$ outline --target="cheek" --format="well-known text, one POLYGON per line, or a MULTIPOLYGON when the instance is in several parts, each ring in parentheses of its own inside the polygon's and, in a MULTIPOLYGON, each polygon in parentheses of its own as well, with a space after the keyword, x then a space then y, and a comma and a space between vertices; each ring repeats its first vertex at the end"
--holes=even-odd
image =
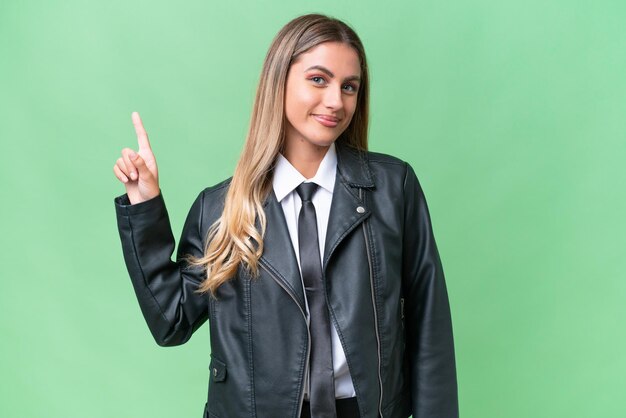
POLYGON ((287 92, 286 106, 290 109, 292 113, 303 114, 310 112, 316 101, 315 92, 305 86, 295 85, 287 92))
POLYGON ((296 102, 295 104, 298 108, 299 113, 300 113, 304 116, 313 111, 316 103, 315 95, 310 91, 305 89, 301 89, 297 94, 296 99, 295 97, 296 102))
POLYGON ((292 96, 286 103, 285 113, 290 122, 295 123, 302 123, 306 118, 309 112, 308 110, 309 108, 306 103, 301 97, 296 97, 292 96))

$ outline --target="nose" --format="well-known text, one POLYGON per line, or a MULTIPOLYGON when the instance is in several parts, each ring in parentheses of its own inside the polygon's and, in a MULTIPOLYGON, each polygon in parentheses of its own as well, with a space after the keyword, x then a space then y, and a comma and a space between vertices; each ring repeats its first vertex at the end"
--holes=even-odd
POLYGON ((343 108, 343 98, 341 88, 341 86, 329 85, 325 90, 324 101, 324 105, 328 108, 337 110, 343 108))

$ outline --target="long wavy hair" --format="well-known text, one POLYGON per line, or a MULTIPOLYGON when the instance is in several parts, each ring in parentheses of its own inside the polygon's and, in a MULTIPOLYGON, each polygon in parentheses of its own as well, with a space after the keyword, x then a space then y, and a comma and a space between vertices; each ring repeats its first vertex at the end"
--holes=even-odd
POLYGON ((308 14, 297 17, 286 24, 273 39, 264 61, 253 106, 249 128, 244 146, 229 186, 221 216, 208 230, 204 255, 201 259, 188 254, 185 258, 190 265, 202 267, 206 274, 206 278, 197 289, 197 293, 210 292, 214 298, 218 287, 236 275, 237 269, 241 266, 247 269, 254 277, 258 276, 258 260, 263 252, 263 238, 266 227, 266 219, 263 204, 272 188, 272 173, 277 155, 284 150, 285 142, 285 115, 284 104, 287 75, 291 65, 302 54, 323 42, 341 42, 350 45, 357 53, 360 61, 361 79, 355 112, 349 125, 337 140, 361 150, 367 150, 367 139, 369 104, 369 80, 367 62, 363 46, 357 34, 345 23, 335 18, 319 14, 308 14))

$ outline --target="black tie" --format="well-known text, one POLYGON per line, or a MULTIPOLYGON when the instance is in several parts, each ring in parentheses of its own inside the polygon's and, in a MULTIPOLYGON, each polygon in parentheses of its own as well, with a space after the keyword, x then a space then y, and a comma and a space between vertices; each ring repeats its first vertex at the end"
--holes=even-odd
POLYGON ((322 279, 322 272, 319 248, 316 214, 315 208, 311 200, 318 187, 316 183, 301 183, 296 190, 302 201, 302 206, 298 220, 298 235, 301 271, 306 293, 310 316, 311 344, 310 371, 310 388, 309 399, 312 418, 336 418, 334 379, 331 344, 331 332, 328 308, 326 304, 322 279))

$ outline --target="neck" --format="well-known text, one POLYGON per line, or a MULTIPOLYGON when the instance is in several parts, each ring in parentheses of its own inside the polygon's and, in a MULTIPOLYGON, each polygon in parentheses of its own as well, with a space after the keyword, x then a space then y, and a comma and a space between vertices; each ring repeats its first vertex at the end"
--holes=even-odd
POLYGON ((291 145, 288 143, 283 154, 288 161, 306 178, 309 179, 315 176, 320 164, 329 148, 329 146, 319 146, 308 143, 297 146, 291 145))

